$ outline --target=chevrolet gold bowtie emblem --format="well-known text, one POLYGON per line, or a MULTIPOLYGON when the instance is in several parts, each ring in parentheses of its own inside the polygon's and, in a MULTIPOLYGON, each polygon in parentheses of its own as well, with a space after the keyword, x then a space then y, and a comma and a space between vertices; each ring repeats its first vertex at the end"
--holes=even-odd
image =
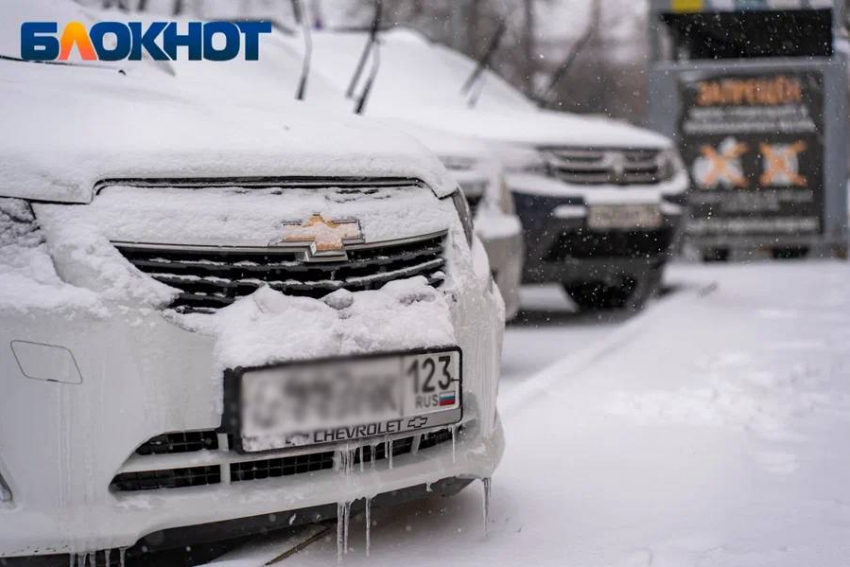
POLYGON ((302 223, 293 223, 284 225, 282 243, 301 244, 309 244, 311 254, 318 256, 339 256, 345 254, 345 245, 362 242, 362 234, 358 220, 341 220, 337 221, 327 220, 320 214, 313 214, 309 219, 302 223))

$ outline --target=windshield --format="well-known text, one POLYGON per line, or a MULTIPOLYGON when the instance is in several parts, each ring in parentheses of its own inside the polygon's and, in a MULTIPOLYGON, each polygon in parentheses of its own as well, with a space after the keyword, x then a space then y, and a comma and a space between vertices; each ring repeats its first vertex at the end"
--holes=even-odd
MULTIPOLYGON (((374 85, 369 104, 373 108, 390 108, 402 104, 467 106, 467 99, 462 93, 462 87, 475 70, 477 62, 454 50, 429 42, 413 32, 397 31, 382 34, 380 46, 380 71, 374 85)), ((365 33, 346 32, 314 34, 314 56, 317 69, 340 88, 345 89, 355 69, 359 55, 368 38, 365 33)), ((490 70, 486 70, 480 79, 482 83, 472 89, 484 88, 479 98, 479 107, 533 107, 532 103, 521 93, 490 70)))

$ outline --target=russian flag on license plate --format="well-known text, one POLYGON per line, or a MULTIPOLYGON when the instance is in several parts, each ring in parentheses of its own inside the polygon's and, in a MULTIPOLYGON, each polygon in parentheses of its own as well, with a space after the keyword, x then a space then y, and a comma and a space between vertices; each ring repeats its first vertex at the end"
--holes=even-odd
POLYGON ((439 406, 441 407, 454 405, 456 402, 456 393, 454 391, 440 394, 439 401, 439 406))

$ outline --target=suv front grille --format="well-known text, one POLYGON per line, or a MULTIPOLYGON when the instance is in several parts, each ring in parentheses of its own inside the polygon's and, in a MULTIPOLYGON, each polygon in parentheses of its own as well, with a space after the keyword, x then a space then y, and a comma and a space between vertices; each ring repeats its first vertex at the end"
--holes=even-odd
POLYGON ((662 181, 663 174, 662 153, 656 150, 596 150, 557 148, 545 148, 541 150, 550 175, 569 183, 584 185, 615 184, 619 185, 656 184, 662 181))
POLYGON ((429 284, 436 287, 445 279, 445 233, 400 241, 348 246, 346 259, 337 261, 307 261, 303 252, 289 248, 165 247, 116 243, 117 249, 135 266, 155 279, 182 292, 171 306, 181 312, 212 312, 227 305, 265 285, 290 295, 320 298, 339 289, 354 291, 377 289, 390 281, 418 276, 426 277, 429 284))

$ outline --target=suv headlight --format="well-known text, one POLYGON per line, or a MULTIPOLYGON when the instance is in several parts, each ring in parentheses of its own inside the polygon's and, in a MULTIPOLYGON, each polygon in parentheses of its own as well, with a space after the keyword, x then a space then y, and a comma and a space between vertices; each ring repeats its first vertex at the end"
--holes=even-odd
POLYGON ((661 181, 668 181, 674 178, 680 171, 684 170, 684 165, 678 152, 675 148, 669 148, 662 151, 659 157, 659 168, 661 181))
POLYGON ((472 216, 468 203, 464 194, 459 187, 456 191, 451 194, 451 198, 454 204, 463 227, 468 244, 472 246, 474 236, 472 216))
POLYGON ((544 157, 537 148, 520 145, 513 145, 505 144, 503 145, 494 145, 493 150, 494 154, 502 165, 506 171, 514 173, 546 173, 546 163, 544 157))

